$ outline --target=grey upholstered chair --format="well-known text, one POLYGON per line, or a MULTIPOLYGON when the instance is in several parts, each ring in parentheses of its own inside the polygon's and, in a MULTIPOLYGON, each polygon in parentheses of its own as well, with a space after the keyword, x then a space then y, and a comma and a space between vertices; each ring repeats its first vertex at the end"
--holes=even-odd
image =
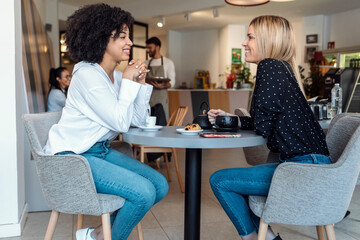
MULTIPOLYGON (((125 199, 118 196, 105 194, 97 194, 89 164, 84 157, 77 155, 68 155, 64 156, 58 155, 48 155, 44 154, 43 149, 48 137, 48 132, 52 125, 58 122, 61 116, 61 112, 50 112, 52 113, 26 114, 23 117, 26 132, 30 143, 31 149, 36 165, 37 173, 39 177, 42 190, 48 205, 52 211, 44 240, 48 240, 52 239, 60 212, 70 214, 78 214, 78 229, 82 227, 83 214, 100 216, 101 214, 105 240, 111 240, 110 213, 119 209, 124 205, 125 199)), ((143 239, 141 226, 139 222, 138 227, 139 238, 143 239)))
POLYGON ((267 197, 255 196, 249 196, 249 203, 250 207, 255 214, 261 218, 258 239, 263 240, 265 239, 268 223, 276 223, 298 225, 316 226, 319 239, 324 239, 323 229, 322 226, 325 226, 327 236, 329 240, 335 239, 334 224, 342 220, 349 206, 359 173, 360 167, 359 155, 360 149, 360 118, 355 116, 339 116, 334 118, 335 123, 331 125, 326 139, 333 162, 333 164, 327 165, 318 165, 294 163, 283 163, 275 171, 267 197))

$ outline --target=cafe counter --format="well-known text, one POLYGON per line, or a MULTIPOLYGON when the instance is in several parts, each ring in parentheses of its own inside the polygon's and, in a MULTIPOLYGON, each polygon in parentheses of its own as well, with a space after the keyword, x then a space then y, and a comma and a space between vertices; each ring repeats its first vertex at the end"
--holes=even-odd
POLYGON ((247 109, 249 104, 252 91, 252 89, 241 89, 237 90, 229 89, 169 89, 168 92, 169 102, 169 106, 170 114, 176 110, 180 106, 188 106, 188 112, 185 117, 184 124, 191 123, 194 118, 201 113, 200 111, 200 107, 203 102, 207 102, 211 109, 221 109, 227 112, 233 113, 235 109, 240 107, 247 109))

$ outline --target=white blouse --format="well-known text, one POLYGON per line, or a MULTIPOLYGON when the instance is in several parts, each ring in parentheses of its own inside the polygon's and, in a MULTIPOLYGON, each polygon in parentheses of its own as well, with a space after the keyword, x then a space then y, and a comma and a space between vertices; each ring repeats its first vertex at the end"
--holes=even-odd
POLYGON ((122 78, 122 73, 118 71, 114 71, 114 84, 99 64, 81 62, 75 65, 71 83, 68 92, 66 103, 60 120, 58 124, 53 125, 49 132, 48 140, 44 148, 46 154, 54 154, 65 151, 71 151, 77 154, 85 152, 97 142, 114 139, 121 132, 127 132, 130 126, 140 126, 145 124, 145 120, 149 113, 149 101, 153 88, 150 84, 143 85, 133 81, 122 78))

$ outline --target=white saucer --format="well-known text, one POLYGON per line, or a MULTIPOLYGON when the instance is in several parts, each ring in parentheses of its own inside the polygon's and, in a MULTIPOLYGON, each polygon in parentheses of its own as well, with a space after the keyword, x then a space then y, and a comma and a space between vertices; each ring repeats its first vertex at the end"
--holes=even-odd
POLYGON ((152 127, 142 126, 138 127, 144 131, 157 131, 161 129, 162 127, 163 129, 163 126, 157 125, 156 125, 152 127))
POLYGON ((198 133, 203 131, 203 129, 199 130, 184 130, 183 128, 179 128, 177 129, 176 130, 176 131, 184 135, 198 135, 198 133))

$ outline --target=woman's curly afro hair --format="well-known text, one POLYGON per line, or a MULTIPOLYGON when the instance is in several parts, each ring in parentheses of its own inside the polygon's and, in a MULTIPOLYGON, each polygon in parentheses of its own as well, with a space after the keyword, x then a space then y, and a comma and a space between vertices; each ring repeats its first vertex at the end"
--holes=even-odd
POLYGON ((130 13, 117 7, 111 7, 106 4, 95 4, 93 5, 88 5, 81 8, 69 17, 67 21, 66 42, 70 55, 74 60, 81 61, 85 61, 93 63, 100 63, 103 59, 104 54, 111 35, 114 30, 116 31, 114 38, 118 38, 125 24, 128 28, 132 25, 134 20, 130 13))

